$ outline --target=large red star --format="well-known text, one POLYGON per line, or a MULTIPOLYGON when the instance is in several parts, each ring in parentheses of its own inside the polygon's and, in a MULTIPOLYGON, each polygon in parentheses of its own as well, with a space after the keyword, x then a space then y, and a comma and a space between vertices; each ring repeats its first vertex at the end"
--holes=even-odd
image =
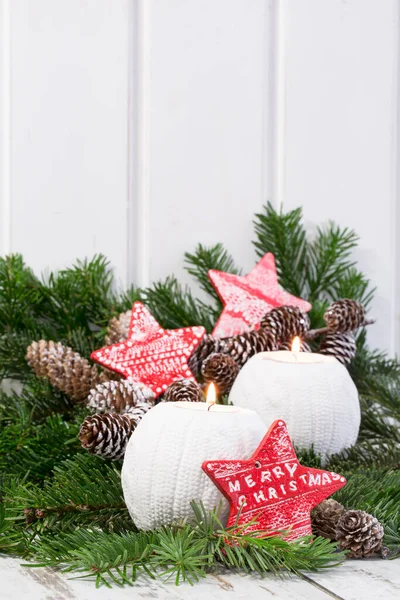
POLYGON ((156 397, 167 389, 172 382, 184 378, 194 378, 187 364, 188 359, 201 340, 205 332, 205 328, 198 326, 172 330, 164 330, 142 303, 137 302, 133 305, 128 340, 92 352, 91 358, 103 366, 120 374, 130 380, 142 383, 152 389, 156 397))
POLYGON ((296 306, 306 313, 311 309, 311 303, 290 294, 279 285, 274 256, 268 252, 246 276, 241 276, 214 270, 208 271, 208 275, 223 303, 224 308, 213 331, 213 335, 217 337, 227 337, 242 333, 258 325, 264 315, 276 307, 285 305, 296 306))
POLYGON ((335 473, 303 466, 298 461, 285 423, 280 420, 274 422, 250 459, 246 460, 221 460, 204 462, 202 468, 209 476, 230 502, 230 513, 227 526, 240 527, 242 532, 261 531, 268 535, 279 532, 285 532, 285 539, 294 539, 311 534, 310 510, 326 498, 345 485, 345 478, 335 473), (248 527, 241 527, 248 523, 248 527))

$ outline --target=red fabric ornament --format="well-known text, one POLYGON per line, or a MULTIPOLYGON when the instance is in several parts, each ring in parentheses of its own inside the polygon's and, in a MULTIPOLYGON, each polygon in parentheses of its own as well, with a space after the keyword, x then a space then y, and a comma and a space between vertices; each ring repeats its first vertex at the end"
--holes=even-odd
POLYGON ((170 384, 178 379, 187 378, 195 380, 187 364, 188 359, 201 340, 206 330, 200 326, 171 330, 164 330, 142 303, 136 302, 133 306, 128 339, 123 342, 102 348, 93 352, 91 358, 103 366, 120 374, 129 380, 142 383, 152 389, 156 397, 165 391, 170 384))
POLYGON ((279 285, 274 257, 272 253, 267 253, 252 270, 247 276, 241 276, 215 270, 208 271, 208 276, 224 304, 224 308, 213 331, 213 335, 217 337, 228 337, 242 333, 259 324, 263 316, 274 308, 285 305, 298 306, 304 313, 311 309, 310 303, 290 294, 279 285))
POLYGON ((285 423, 280 420, 274 422, 250 459, 246 460, 221 460, 204 462, 202 468, 230 502, 230 512, 227 527, 239 526, 242 533, 254 531, 265 532, 266 536, 285 531, 285 539, 290 540, 311 534, 310 510, 326 498, 345 485, 345 478, 335 473, 302 466, 298 461, 285 423), (248 527, 241 528, 248 523, 248 527))

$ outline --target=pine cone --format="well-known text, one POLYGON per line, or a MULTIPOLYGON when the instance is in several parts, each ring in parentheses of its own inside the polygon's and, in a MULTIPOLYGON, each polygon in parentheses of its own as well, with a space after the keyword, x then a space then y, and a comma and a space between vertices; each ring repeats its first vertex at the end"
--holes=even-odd
POLYGON ((153 404, 155 398, 152 390, 140 383, 136 383, 126 380, 119 381, 108 381, 102 384, 98 384, 95 388, 91 390, 87 400, 87 406, 92 409, 97 413, 103 413, 107 412, 116 413, 134 413, 136 406, 147 402, 153 404))
POLYGON ((241 367, 245 364, 250 357, 260 352, 267 351, 271 351, 276 349, 276 340, 273 333, 266 329, 258 329, 260 330, 246 332, 226 339, 226 351, 236 362, 241 367))
POLYGON ((336 537, 342 550, 349 550, 348 558, 358 558, 371 556, 376 553, 383 551, 382 539, 384 534, 384 528, 375 517, 361 510, 347 510, 339 519, 336 530, 336 537))
POLYGON ((319 349, 319 353, 326 355, 334 356, 339 361, 343 364, 349 364, 356 354, 356 343, 353 334, 349 332, 345 333, 337 333, 333 332, 331 333, 327 333, 321 341, 319 349))
POLYGON ((302 312, 298 307, 286 306, 282 306, 272 310, 265 315, 261 321, 260 328, 271 331, 274 335, 277 341, 282 343, 296 336, 304 338, 310 327, 310 321, 308 315, 302 312))
POLYGON ((206 334, 202 339, 200 343, 189 358, 188 365, 191 371, 196 378, 200 377, 201 372, 201 368, 204 361, 210 354, 218 352, 223 352, 227 342, 223 339, 216 338, 209 334, 206 334))
MULTIPOLYGON (((292 347, 292 340, 288 341, 286 341, 279 345, 279 346, 278 350, 283 351, 291 351, 292 347)), ((300 352, 305 352, 310 353, 313 351, 312 350, 308 343, 302 340, 300 342, 300 352)))
POLYGON ((101 380, 96 366, 90 364, 86 359, 81 357, 78 353, 58 342, 41 340, 38 342, 33 342, 27 349, 27 353, 26 357, 29 364, 38 376, 43 377, 47 377, 52 385, 68 395, 73 401, 78 402, 83 401, 88 395, 91 389, 101 380))
POLYGON ((224 394, 229 392, 239 372, 240 368, 239 366, 231 356, 221 353, 213 353, 203 362, 202 371, 203 376, 206 383, 214 382, 215 383, 220 394, 224 394))
POLYGON ((349 331, 353 331, 363 325, 365 318, 365 309, 363 305, 351 299, 343 299, 333 302, 332 304, 326 311, 324 315, 324 319, 327 326, 331 331, 344 333, 349 331))
POLYGON ((167 389, 164 394, 163 399, 166 402, 176 402, 180 401, 193 402, 204 402, 204 396, 199 384, 191 379, 181 379, 172 383, 167 389))
POLYGON ((336 538, 336 530, 339 519, 345 511, 344 507, 334 499, 330 498, 323 501, 312 509, 311 514, 312 530, 314 535, 324 537, 334 541, 336 538))
POLYGON ((128 337, 132 311, 129 310, 125 312, 120 314, 118 318, 116 317, 111 318, 108 324, 105 339, 105 344, 110 345, 121 342, 127 339, 128 337))
POLYGON ((81 425, 78 437, 83 447, 93 454, 105 459, 116 460, 123 458, 127 444, 132 433, 141 419, 151 407, 149 403, 136 406, 137 414, 114 414, 110 413, 98 414, 87 417, 81 425))

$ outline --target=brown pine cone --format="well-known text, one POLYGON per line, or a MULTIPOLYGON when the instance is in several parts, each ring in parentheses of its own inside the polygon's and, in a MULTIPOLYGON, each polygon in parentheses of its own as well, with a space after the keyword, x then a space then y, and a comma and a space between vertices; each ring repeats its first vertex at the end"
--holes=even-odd
POLYGON ((193 402, 202 402, 205 400, 201 388, 197 382, 191 379, 181 379, 174 382, 168 387, 163 396, 163 401, 168 402, 176 402, 180 401, 193 402))
POLYGON ((347 510, 339 519, 336 530, 336 538, 339 542, 341 550, 348 550, 347 558, 359 558, 371 556, 376 553, 383 551, 383 545, 382 541, 384 533, 383 527, 375 517, 361 510, 347 510))
POLYGON ((276 350, 276 340, 273 333, 266 329, 260 329, 256 331, 250 331, 226 339, 226 352, 234 359, 237 364, 241 367, 254 355, 260 352, 276 350))
POLYGON ((319 353, 326 355, 334 356, 339 361, 343 364, 349 364, 356 354, 356 343, 353 334, 350 332, 344 333, 332 332, 328 332, 321 341, 319 349, 319 353))
POLYGON ((224 394, 229 392, 239 372, 240 368, 239 366, 231 356, 221 353, 212 353, 203 363, 202 368, 202 372, 205 382, 208 383, 214 382, 220 394, 224 394))
POLYGON ((89 361, 82 357, 76 352, 59 342, 41 340, 38 342, 33 341, 29 347, 28 345, 26 358, 29 364, 38 376, 43 377, 47 377, 52 385, 68 395, 73 401, 78 402, 85 400, 89 393, 91 388, 95 387, 101 380, 96 366, 90 364, 89 361))
POLYGON ((304 338, 310 327, 310 321, 308 315, 302 312, 298 307, 288 306, 282 306, 273 309, 264 316, 260 324, 260 328, 268 330, 272 332, 279 343, 292 339, 296 336, 304 338))
POLYGON ((225 339, 216 338, 209 334, 205 334, 203 338, 190 357, 188 361, 188 365, 191 371, 197 379, 201 373, 201 368, 204 361, 210 354, 218 352, 223 352, 226 345, 225 339))
MULTIPOLYGON (((284 342, 280 344, 278 350, 283 351, 291 351, 292 349, 292 340, 284 342)), ((308 343, 302 340, 300 342, 300 352, 305 352, 310 353, 313 351, 312 350, 308 343)))
POLYGON ((127 339, 129 331, 130 324, 132 311, 129 310, 116 317, 111 318, 108 324, 105 339, 105 344, 110 345, 121 342, 127 339))
POLYGON ((153 391, 149 388, 140 383, 137 383, 125 380, 119 381, 108 381, 98 385, 90 391, 87 401, 87 406, 97 413, 103 413, 107 412, 116 413, 134 413, 136 406, 147 402, 153 404, 155 399, 153 391))
POLYGON ((312 509, 311 514, 312 530, 314 535, 327 538, 333 541, 336 540, 336 530, 339 519, 345 511, 345 509, 342 505, 332 498, 330 498, 323 501, 312 509))
POLYGON ((326 311, 324 315, 324 319, 327 326, 331 331, 345 333, 356 329, 363 325, 365 318, 365 309, 363 305, 356 301, 349 299, 343 299, 333 302, 331 305, 326 311))
POLYGON ((83 447, 93 454, 105 459, 116 460, 123 458, 127 444, 133 431, 143 417, 152 406, 147 403, 136 406, 136 414, 115 414, 109 413, 97 414, 87 417, 81 425, 78 437, 83 447))

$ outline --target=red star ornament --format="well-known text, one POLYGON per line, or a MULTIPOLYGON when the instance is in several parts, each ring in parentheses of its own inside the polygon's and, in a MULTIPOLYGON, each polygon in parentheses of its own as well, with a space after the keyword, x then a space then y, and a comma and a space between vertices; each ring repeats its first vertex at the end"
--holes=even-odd
POLYGON ((142 383, 152 389, 156 397, 165 391, 170 384, 178 379, 187 378, 194 379, 187 362, 193 351, 200 342, 206 330, 200 326, 171 330, 164 330, 141 302, 137 302, 133 304, 128 338, 126 341, 102 348, 93 352, 91 358, 103 366, 120 374, 129 380, 142 383))
POLYGON ((310 510, 315 506, 346 484, 345 478, 335 473, 303 466, 298 461, 286 425, 281 419, 274 422, 250 459, 246 460, 221 460, 204 462, 202 468, 230 502, 230 512, 227 527, 233 526, 241 528, 241 532, 262 531, 266 536, 283 532, 288 532, 285 539, 290 540, 311 534, 310 510))
POLYGON ((287 305, 299 307, 304 313, 311 309, 311 303, 296 297, 286 291, 279 285, 274 256, 272 253, 267 253, 252 270, 248 275, 242 276, 227 273, 215 270, 208 271, 208 276, 221 299, 224 304, 224 308, 213 331, 213 335, 217 337, 228 337, 242 333, 258 325, 264 315, 276 307, 287 305))

